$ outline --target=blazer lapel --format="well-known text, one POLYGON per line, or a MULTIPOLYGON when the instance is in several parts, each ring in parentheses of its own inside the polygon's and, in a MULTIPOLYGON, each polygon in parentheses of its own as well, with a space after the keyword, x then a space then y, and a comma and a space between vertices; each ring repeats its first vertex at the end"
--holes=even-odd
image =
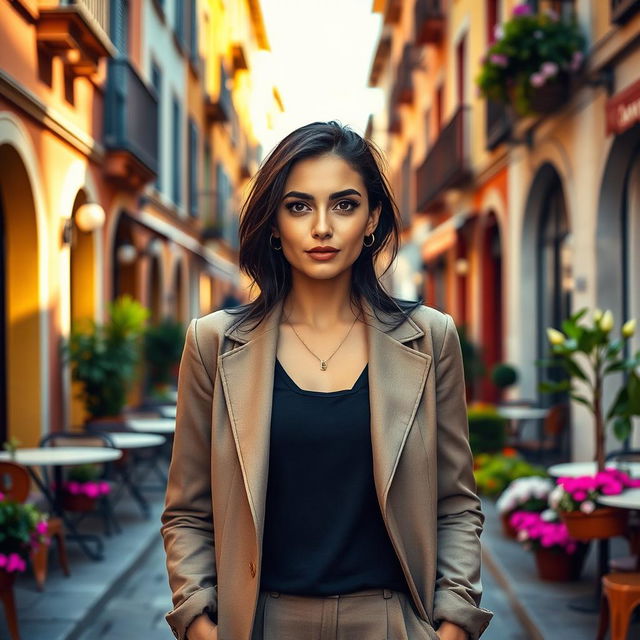
MULTIPOLYGON (((250 507, 255 526, 258 549, 262 547, 269 458, 270 428, 275 361, 279 326, 282 314, 282 302, 278 302, 260 326, 244 333, 232 326, 224 334, 241 344, 219 356, 218 364, 227 408, 250 507)), ((400 455, 420 401, 432 360, 431 355, 412 348, 405 344, 424 335, 424 331, 409 318, 393 330, 374 314, 371 306, 365 302, 368 341, 369 385, 374 482, 382 514, 386 518, 386 500, 400 455)))

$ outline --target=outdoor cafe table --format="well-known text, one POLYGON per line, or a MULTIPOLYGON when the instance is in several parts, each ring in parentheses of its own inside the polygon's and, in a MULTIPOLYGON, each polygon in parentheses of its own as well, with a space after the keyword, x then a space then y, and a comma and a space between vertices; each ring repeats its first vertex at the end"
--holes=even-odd
POLYGON ((17 449, 13 458, 9 452, 0 452, 0 461, 13 461, 27 467, 31 476, 50 506, 53 512, 62 519, 68 532, 66 537, 77 541, 84 552, 93 560, 102 560, 103 545, 102 540, 98 535, 80 534, 72 520, 68 517, 62 506, 62 467, 69 466, 111 462, 122 457, 122 450, 105 447, 75 446, 57 446, 53 447, 27 448, 17 449), (55 489, 53 495, 42 479, 33 471, 33 467, 54 467, 55 489), (96 548, 96 552, 91 549, 86 541, 94 541, 96 548))
MULTIPOLYGON (((118 449, 126 451, 132 449, 159 447, 165 443, 166 439, 163 435, 146 433, 120 432, 109 432, 104 434, 114 445, 118 449)), ((142 510, 146 518, 150 513, 150 507, 148 502, 139 490, 131 475, 129 470, 128 457, 123 455, 122 465, 117 465, 118 471, 122 479, 123 486, 112 499, 114 507, 124 488, 127 488, 142 510)))
POLYGON ((541 443, 544 435, 543 432, 542 422, 549 412, 549 407, 537 407, 510 405, 508 406, 499 406, 497 409, 499 415, 510 421, 511 425, 511 435, 515 437, 516 445, 520 437, 520 423, 532 420, 538 421, 538 438, 541 443))
MULTIPOLYGON (((167 436, 167 447, 165 451, 166 458, 170 459, 171 453, 171 448, 170 443, 175 432, 176 424, 176 420, 169 418, 126 418, 126 426, 129 430, 141 433, 161 434, 167 436)), ((155 488, 163 490, 166 484, 167 478, 157 465, 157 460, 154 460, 153 469, 160 478, 162 483, 157 487, 148 486, 147 489, 155 488)))
MULTIPOLYGON (((609 570, 609 538, 598 539, 598 574, 595 595, 586 599, 575 599, 569 603, 569 607, 575 610, 592 613, 598 613, 600 608, 601 584, 602 576, 609 570)), ((587 475, 596 475, 598 465, 594 462, 577 462, 563 463, 550 466, 547 471, 552 477, 577 477, 587 475)), ((623 461, 618 462, 612 461, 605 463, 605 468, 617 468, 624 471, 633 477, 640 476, 640 463, 623 461)), ((617 496, 607 496, 606 499, 619 498, 632 491, 627 489, 624 493, 617 496)), ((602 502, 604 496, 597 501, 602 502)))
MULTIPOLYGON (((596 501, 606 506, 624 509, 640 511, 640 488, 630 488, 623 491, 621 494, 608 496, 599 496, 596 501)), ((631 548, 637 547, 637 543, 640 542, 640 530, 636 527, 629 527, 633 530, 631 548)), ((640 569, 640 549, 636 557, 636 569, 640 569)))
POLYGON ((165 405, 158 407, 158 411, 162 418, 168 418, 175 419, 176 415, 177 405, 165 405))

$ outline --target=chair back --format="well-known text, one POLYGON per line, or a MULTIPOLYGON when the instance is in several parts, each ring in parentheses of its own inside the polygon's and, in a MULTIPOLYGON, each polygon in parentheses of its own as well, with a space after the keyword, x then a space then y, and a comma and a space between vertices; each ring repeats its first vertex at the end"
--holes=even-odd
POLYGON ((20 464, 9 461, 0 461, 0 491, 8 498, 17 502, 22 503, 26 501, 29 495, 30 489, 30 478, 29 473, 26 467, 20 464))
POLYGON ((640 449, 619 449, 609 452, 605 457, 605 461, 620 460, 631 462, 640 462, 640 449))
POLYGON ((544 433, 555 438, 559 437, 567 427, 568 413, 568 407, 565 403, 561 403, 552 406, 544 420, 544 433))
POLYGON ((46 435, 39 441, 39 447, 71 446, 79 446, 108 447, 115 448, 115 444, 107 433, 93 432, 75 432, 62 431, 58 432, 53 432, 46 435))

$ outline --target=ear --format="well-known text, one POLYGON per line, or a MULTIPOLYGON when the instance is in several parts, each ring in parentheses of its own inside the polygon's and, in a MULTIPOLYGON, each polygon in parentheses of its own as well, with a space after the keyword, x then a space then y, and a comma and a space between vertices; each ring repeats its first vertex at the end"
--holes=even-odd
POLYGON ((374 232, 377 227, 379 219, 381 212, 381 203, 376 208, 371 210, 369 214, 369 218, 367 223, 365 235, 369 235, 374 232))
POLYGON ((271 233, 272 233, 274 237, 278 238, 280 237, 278 228, 276 226, 272 225, 271 228, 271 233))

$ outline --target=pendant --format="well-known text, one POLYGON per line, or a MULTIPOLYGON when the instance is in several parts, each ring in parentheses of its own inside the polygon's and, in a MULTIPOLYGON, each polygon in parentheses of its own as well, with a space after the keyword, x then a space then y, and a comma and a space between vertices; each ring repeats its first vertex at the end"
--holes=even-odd
POLYGON ((321 360, 320 367, 322 371, 325 371, 327 368, 327 364, 325 360, 321 360))

